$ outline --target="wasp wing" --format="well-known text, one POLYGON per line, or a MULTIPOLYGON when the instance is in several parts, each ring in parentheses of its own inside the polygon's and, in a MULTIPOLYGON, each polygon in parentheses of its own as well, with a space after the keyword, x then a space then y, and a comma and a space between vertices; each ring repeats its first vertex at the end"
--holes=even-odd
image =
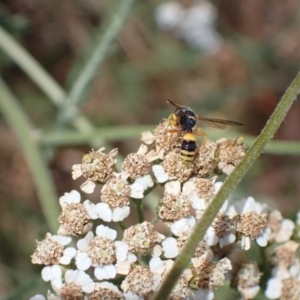
POLYGON ((211 127, 220 129, 224 129, 228 126, 226 125, 237 126, 244 126, 244 124, 234 121, 221 119, 213 118, 205 118, 198 116, 197 115, 197 120, 201 121, 202 122, 211 127))

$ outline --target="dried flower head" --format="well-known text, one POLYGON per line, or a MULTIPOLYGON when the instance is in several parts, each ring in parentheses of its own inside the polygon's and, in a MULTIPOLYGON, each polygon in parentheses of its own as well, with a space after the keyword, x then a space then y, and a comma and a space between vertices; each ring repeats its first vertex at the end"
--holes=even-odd
POLYGON ((208 251, 200 257, 192 258, 193 267, 192 270, 194 275, 191 281, 193 285, 202 290, 211 290, 215 289, 220 286, 224 285, 225 277, 225 273, 231 269, 231 263, 228 258, 224 258, 217 262, 212 262, 213 256, 212 251, 208 251))
POLYGON ((52 286, 56 292, 60 295, 61 299, 84 299, 84 293, 88 294, 92 292, 94 288, 95 284, 88 274, 82 271, 68 269, 65 274, 64 281, 63 283, 62 279, 52 282, 52 286))
POLYGON ((223 138, 217 141, 216 143, 217 143, 219 147, 218 164, 218 168, 228 175, 232 172, 235 167, 241 160, 245 155, 246 149, 242 136, 238 138, 234 139, 223 138))
POLYGON ((289 241, 275 248, 275 256, 272 260, 273 264, 286 268, 290 267, 291 266, 296 263, 297 258, 296 253, 299 248, 300 244, 294 241, 289 241))
POLYGON ((206 140, 206 142, 197 148, 196 155, 193 162, 193 174, 197 176, 204 177, 209 177, 217 166, 217 155, 218 145, 214 142, 210 140, 206 140))
POLYGON ((165 221, 165 223, 171 223, 187 216, 190 214, 190 200, 188 196, 181 193, 180 188, 181 190, 181 185, 179 181, 172 181, 165 184, 165 193, 163 198, 160 204, 161 205, 158 213, 159 217, 165 221))
POLYGON ((69 193, 67 193, 59 199, 60 204, 63 209, 60 215, 58 220, 61 224, 57 234, 64 235, 79 235, 84 234, 92 228, 93 224, 90 219, 98 218, 94 214, 94 212, 88 209, 90 203, 88 200, 84 202, 84 204, 79 203, 80 201, 80 194, 74 190, 69 193))
POLYGON ((261 278, 262 274, 257 266, 256 262, 245 262, 240 265, 233 277, 233 283, 237 288, 243 297, 243 299, 252 299, 256 296, 260 289, 259 283, 261 278))
POLYGON ((132 179, 135 179, 143 176, 149 174, 151 167, 150 162, 156 159, 157 158, 154 151, 151 151, 147 153, 148 149, 146 145, 142 144, 137 152, 129 154, 124 160, 122 167, 122 171, 129 177, 132 179))
MULTIPOLYGON (((129 246, 125 243, 120 241, 114 241, 118 232, 108 227, 103 225, 99 225, 96 230, 97 235, 95 238, 92 232, 89 232, 86 237, 78 241, 77 246, 79 250, 76 256, 76 265, 78 269, 84 271, 93 266, 94 268, 94 274, 96 278, 100 280, 113 278, 116 276, 117 272, 116 264, 120 261, 124 262, 127 258, 129 246)), ((128 262, 129 266, 131 264, 128 262)))
POLYGON ((256 239, 257 243, 262 247, 266 246, 269 239, 269 234, 270 236, 271 230, 265 226, 267 226, 267 214, 262 213, 262 206, 258 203, 251 197, 236 202, 234 205, 236 212, 240 215, 238 219, 237 226, 237 232, 242 235, 242 248, 246 250, 250 249, 250 239, 256 239))
POLYGON ((129 245, 129 250, 134 253, 138 253, 144 255, 150 252, 153 247, 157 244, 161 242, 165 237, 159 233, 154 230, 154 226, 150 223, 145 221, 146 222, 132 226, 124 231, 123 241, 129 245))
POLYGON ((153 135, 154 135, 156 147, 156 151, 158 154, 159 159, 163 159, 165 153, 170 151, 176 148, 179 148, 182 140, 181 133, 182 132, 171 132, 169 131, 175 128, 170 124, 169 120, 165 120, 165 121, 159 124, 154 131, 153 135))
POLYGON ((73 165, 72 177, 74 180, 81 176, 82 176, 88 179, 80 186, 81 190, 87 193, 91 193, 95 190, 96 183, 104 183, 110 178, 113 173, 116 160, 115 157, 118 153, 117 149, 114 149, 107 154, 102 152, 106 149, 103 147, 96 151, 93 150, 89 153, 83 156, 82 164, 73 165))
POLYGON ((180 156, 180 151, 178 150, 173 150, 166 155, 162 163, 162 165, 164 169, 168 176, 169 180, 177 180, 181 182, 185 182, 186 181, 190 178, 192 173, 192 169, 190 164, 187 164, 181 161, 180 156))
POLYGON ((146 268, 141 266, 136 266, 127 276, 121 285, 122 290, 125 292, 125 299, 141 299, 139 298, 134 298, 134 294, 140 297, 142 297, 142 299, 148 299, 149 296, 155 291, 155 287, 154 276, 149 269, 146 268), (129 292, 132 296, 132 298, 126 297, 126 296, 129 292))
POLYGON ((97 300, 102 299, 113 300, 117 300, 122 298, 122 292, 113 284, 109 282, 96 282, 93 291, 89 296, 89 300, 97 300))

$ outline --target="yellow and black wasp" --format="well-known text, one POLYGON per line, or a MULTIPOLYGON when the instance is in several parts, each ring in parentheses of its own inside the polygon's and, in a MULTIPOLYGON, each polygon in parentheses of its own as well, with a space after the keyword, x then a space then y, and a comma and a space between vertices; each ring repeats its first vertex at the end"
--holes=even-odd
POLYGON ((195 156, 197 147, 196 140, 196 136, 204 136, 204 139, 202 145, 206 143, 207 133, 201 131, 201 127, 196 127, 198 121, 200 121, 211 127, 222 129, 226 128, 227 125, 239 126, 243 126, 243 124, 235 121, 221 119, 211 118, 204 118, 197 115, 195 113, 192 109, 186 106, 182 106, 170 100, 168 100, 169 103, 176 107, 175 112, 170 115, 168 119, 171 125, 178 128, 169 130, 169 132, 184 132, 182 139, 180 157, 183 162, 188 163, 192 162, 195 156))

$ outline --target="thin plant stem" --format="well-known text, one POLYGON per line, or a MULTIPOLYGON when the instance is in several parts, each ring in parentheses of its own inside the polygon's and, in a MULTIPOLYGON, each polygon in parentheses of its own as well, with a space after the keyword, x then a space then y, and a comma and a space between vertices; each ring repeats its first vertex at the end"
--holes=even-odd
POLYGON ((300 89, 300 73, 298 73, 278 104, 275 110, 265 126, 263 130, 256 140, 251 148, 247 152, 245 156, 233 171, 231 175, 227 178, 221 188, 210 203, 208 207, 201 218, 197 223, 187 242, 181 252, 178 256, 172 268, 168 274, 159 291, 154 295, 153 300, 167 299, 167 298, 183 271, 188 265, 192 256, 200 242, 203 238, 208 228, 213 221, 218 212, 231 191, 234 189, 258 157, 268 142, 274 135, 277 130, 284 119, 287 113, 298 94, 300 89))
MULTIPOLYGON (((27 74, 33 81, 49 98, 57 107, 61 106, 63 102, 67 97, 67 95, 65 91, 29 53, 8 33, 0 26, 0 47, 6 54, 9 57, 27 74)), ((79 114, 79 112, 76 112, 77 117, 73 120, 72 124, 79 130, 83 132, 89 131, 92 127, 90 123, 84 116, 79 114)))
POLYGON ((119 225, 122 231, 125 231, 127 228, 123 221, 119 221, 119 225))
POLYGON ((37 191, 38 195, 47 224, 52 232, 56 232, 58 227, 57 223, 57 219, 59 215, 58 198, 56 194, 52 179, 47 167, 45 164, 40 150, 35 142, 33 134, 33 128, 30 122, 20 106, 19 107, 18 101, 8 88, 4 81, 0 77, 0 107, 7 121, 16 133, 21 145, 21 147, 28 163, 37 191))
POLYGON ((79 104, 83 97, 86 90, 94 80, 111 47, 112 44, 115 40, 123 26, 130 12, 134 2, 134 0, 124 0, 120 1, 118 10, 115 14, 110 24, 105 31, 103 36, 98 42, 95 46, 89 60, 87 62, 83 68, 80 72, 78 77, 74 81, 69 94, 67 98, 61 107, 58 117, 57 122, 59 125, 64 123, 68 121, 76 116, 76 112, 75 107, 79 104))
POLYGON ((139 223, 143 223, 144 221, 144 216, 142 206, 142 200, 138 199, 132 199, 132 202, 135 204, 138 217, 138 221, 139 223))
MULTIPOLYGON (((126 140, 129 138, 137 138, 144 131, 153 131, 154 125, 150 125, 127 126, 108 126, 104 128, 94 128, 88 132, 79 132, 75 130, 66 129, 62 129, 58 131, 53 131, 43 132, 37 136, 37 140, 41 145, 50 146, 79 145, 86 143, 90 143, 94 138, 96 136, 101 136, 102 139, 106 141, 126 140)), ((279 141, 275 140, 269 142, 264 149, 263 153, 278 155, 300 155, 300 142, 296 141, 279 141)), ((204 130, 207 132, 210 139, 217 139, 223 137, 222 131, 204 130)), ((249 147, 254 144, 255 138, 243 134, 245 145, 249 147)), ((242 134, 239 133, 235 134, 231 133, 225 135, 231 139, 242 134)))

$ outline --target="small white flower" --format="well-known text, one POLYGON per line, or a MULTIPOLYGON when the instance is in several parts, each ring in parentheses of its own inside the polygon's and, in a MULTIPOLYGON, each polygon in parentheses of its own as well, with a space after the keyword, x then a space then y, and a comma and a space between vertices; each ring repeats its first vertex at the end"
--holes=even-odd
POLYGON ((256 202, 251 196, 246 199, 240 200, 235 202, 234 206, 236 213, 240 215, 237 225, 237 231, 242 234, 242 238, 241 245, 243 250, 248 250, 250 247, 251 238, 256 240, 259 245, 263 247, 267 245, 271 232, 271 230, 265 226, 267 226, 267 214, 262 213, 263 209, 262 205, 256 202))
POLYGON ((62 275, 62 271, 60 266, 58 265, 55 265, 51 266, 47 266, 42 269, 42 279, 47 282, 61 279, 62 275))
POLYGON ((182 22, 185 13, 184 9, 180 3, 174 1, 170 1, 170 2, 161 3, 161 4, 157 6, 154 17, 156 22, 161 29, 166 31, 173 30, 182 22))
POLYGON ((69 193, 65 193, 63 197, 62 195, 59 200, 59 202, 62 208, 64 208, 68 205, 74 203, 80 203, 81 197, 81 196, 79 192, 75 190, 73 190, 69 193))
POLYGON ((165 262, 159 257, 153 257, 149 262, 149 268, 151 271, 151 272, 160 274, 161 275, 165 270, 165 262))
POLYGON ((163 167, 164 166, 158 165, 153 165, 152 168, 154 175, 157 180, 158 183, 163 183, 167 181, 168 179, 168 175, 165 171, 163 167))
POLYGON ((283 285, 281 280, 276 278, 273 278, 269 280, 268 279, 267 286, 265 293, 265 296, 270 299, 276 299, 280 298, 283 285))
POLYGON ((162 241, 162 247, 164 252, 164 256, 167 258, 174 258, 178 256, 179 252, 178 246, 177 245, 177 241, 176 239, 172 237, 169 237, 162 241))
POLYGON ((144 193, 148 188, 153 186, 153 181, 150 175, 144 175, 144 176, 137 178, 134 183, 130 186, 131 190, 130 198, 131 197, 137 199, 141 199, 144 197, 144 193))
POLYGON ((281 222, 280 230, 276 233, 275 240, 278 243, 284 242, 290 240, 291 236, 292 236, 295 225, 291 220, 287 219, 283 219, 281 222))
POLYGON ((67 270, 65 274, 65 283, 62 282, 62 280, 57 280, 52 282, 52 286, 54 290, 58 292, 60 294, 64 288, 65 284, 74 284, 80 287, 81 287, 82 291, 86 293, 90 293, 93 291, 95 283, 93 281, 90 277, 89 275, 82 271, 78 270, 67 270))
POLYGON ((183 218, 175 222, 171 225, 171 231, 174 235, 179 236, 183 233, 187 231, 189 231, 195 226, 196 222, 194 217, 192 216, 188 216, 190 217, 183 218))
MULTIPOLYGON (((78 269, 84 271, 88 269, 92 266, 94 267, 94 274, 98 280, 114 278, 117 273, 117 269, 116 264, 126 261, 128 257, 128 253, 129 247, 125 242, 118 241, 114 241, 117 235, 116 231, 108 227, 103 225, 99 225, 96 230, 97 235, 95 238, 92 232, 90 232, 82 239, 77 242, 78 251, 76 257, 76 265, 78 269)), ((127 264, 130 266, 130 263, 127 264)))

